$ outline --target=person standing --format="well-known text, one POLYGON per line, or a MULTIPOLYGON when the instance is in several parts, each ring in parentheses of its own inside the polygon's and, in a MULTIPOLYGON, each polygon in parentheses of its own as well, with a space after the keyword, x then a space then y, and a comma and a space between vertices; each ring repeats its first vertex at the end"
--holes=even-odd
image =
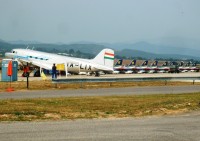
POLYGON ((55 62, 52 67, 52 79, 55 78, 56 80, 57 76, 57 69, 55 65, 55 62))

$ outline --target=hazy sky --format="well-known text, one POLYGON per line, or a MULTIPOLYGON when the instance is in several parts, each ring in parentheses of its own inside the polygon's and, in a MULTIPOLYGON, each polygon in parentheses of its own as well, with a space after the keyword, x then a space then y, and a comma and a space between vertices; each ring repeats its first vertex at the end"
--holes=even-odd
POLYGON ((200 0, 0 0, 0 39, 9 41, 14 40, 32 40, 49 43, 58 42, 62 42, 66 43, 80 41, 103 42, 113 43, 116 42, 132 42, 143 41, 168 43, 166 42, 196 41, 200 40, 200 0))

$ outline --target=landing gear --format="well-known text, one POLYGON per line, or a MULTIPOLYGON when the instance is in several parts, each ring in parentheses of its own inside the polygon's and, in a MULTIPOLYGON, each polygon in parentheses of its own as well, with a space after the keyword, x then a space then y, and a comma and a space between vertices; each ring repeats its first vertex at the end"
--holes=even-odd
POLYGON ((100 75, 100 73, 99 72, 95 72, 95 77, 99 77, 100 75))

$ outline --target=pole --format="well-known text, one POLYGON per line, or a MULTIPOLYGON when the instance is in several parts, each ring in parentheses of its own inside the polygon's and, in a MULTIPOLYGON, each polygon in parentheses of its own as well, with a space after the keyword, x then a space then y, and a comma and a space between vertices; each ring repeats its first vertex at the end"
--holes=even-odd
MULTIPOLYGON (((29 74, 28 69, 26 73, 27 81, 27 89, 29 89, 29 74)), ((28 61, 27 63, 27 70, 28 68, 28 61)))
POLYGON ((29 84, 28 73, 27 76, 27 89, 29 89, 29 84))
POLYGON ((67 78, 68 69, 67 66, 67 62, 65 62, 65 66, 66 78, 67 78))
POLYGON ((10 77, 10 89, 11 87, 11 75, 10 77))

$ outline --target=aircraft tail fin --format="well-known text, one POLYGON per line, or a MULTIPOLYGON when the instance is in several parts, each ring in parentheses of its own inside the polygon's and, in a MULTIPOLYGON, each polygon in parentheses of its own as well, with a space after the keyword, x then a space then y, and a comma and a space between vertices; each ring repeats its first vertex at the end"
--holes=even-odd
POLYGON ((132 60, 129 65, 130 66, 135 66, 136 64, 136 60, 132 60))
POLYGON ((116 63, 115 66, 121 66, 123 61, 123 59, 119 59, 116 63))
POLYGON ((193 66, 197 66, 197 63, 195 62, 191 65, 193 66))
POLYGON ((151 66, 157 66, 158 62, 157 60, 153 62, 151 66))
POLYGON ((93 62, 98 64, 103 65, 112 69, 113 69, 114 63, 114 50, 110 49, 103 49, 93 60, 93 62))
POLYGON ((147 66, 148 64, 148 60, 147 60, 143 62, 141 66, 147 66))
POLYGON ((168 62, 167 61, 163 63, 162 66, 168 66, 168 62))
POLYGON ((174 61, 173 61, 169 63, 170 66, 177 65, 178 65, 178 63, 174 61))
POLYGON ((184 64, 184 62, 182 61, 177 65, 179 66, 183 66, 184 64))
POLYGON ((190 61, 186 63, 185 66, 190 66, 192 63, 190 61))

